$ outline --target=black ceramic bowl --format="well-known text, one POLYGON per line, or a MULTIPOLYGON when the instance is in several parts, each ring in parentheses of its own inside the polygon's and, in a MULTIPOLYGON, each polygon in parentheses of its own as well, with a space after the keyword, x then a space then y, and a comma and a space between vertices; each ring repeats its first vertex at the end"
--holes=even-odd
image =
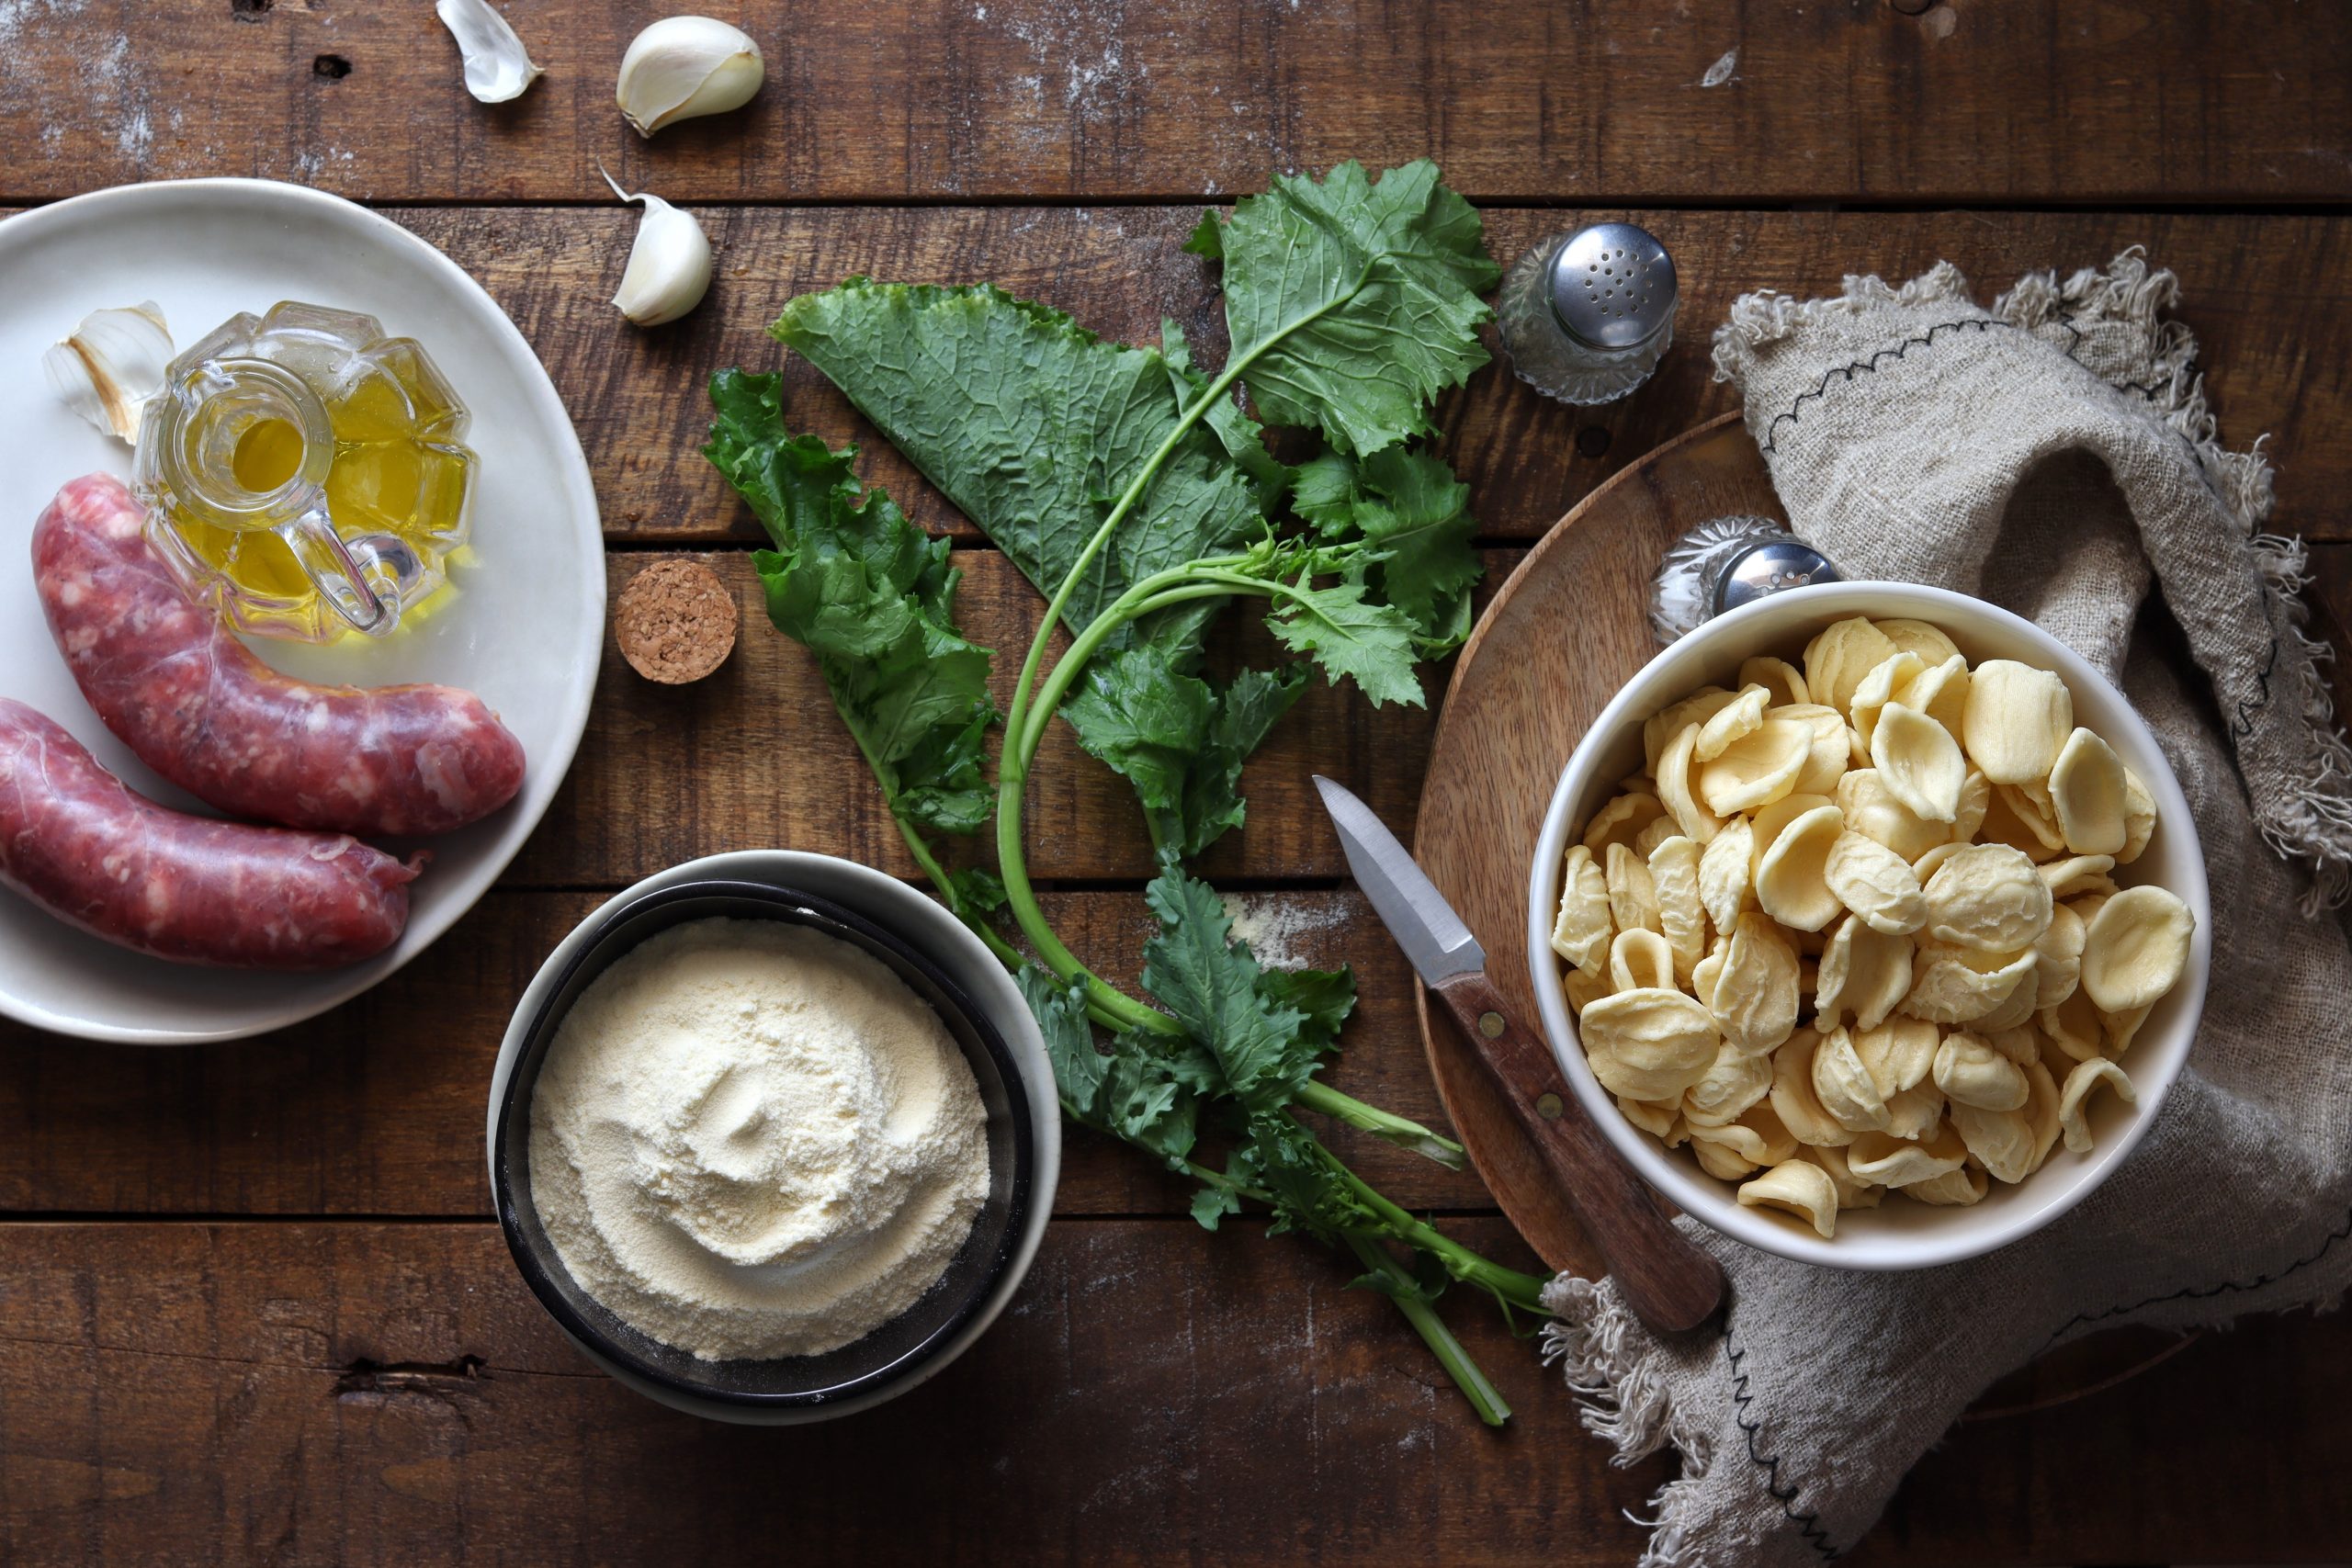
POLYGON ((1032 1198, 1036 1157, 1016 1062, 994 1025, 935 964, 893 933, 857 914, 812 895, 746 881, 693 881, 656 889, 604 910, 531 1019, 496 1113, 492 1160, 493 1200, 507 1242, 524 1277, 549 1312, 575 1338, 619 1369, 694 1402, 712 1402, 749 1418, 860 1401, 910 1374, 951 1340, 990 1294, 1018 1247, 1032 1198), (850 943, 883 962, 933 1009, 970 1064, 986 1112, 990 1172, 989 1190, 967 1239, 937 1282, 908 1310, 848 1346, 820 1355, 771 1359, 706 1360, 645 1336, 594 1300, 570 1274, 541 1223, 533 1200, 529 1162, 532 1094, 541 1066, 568 1011, 583 991, 617 958, 657 932, 690 921, 718 917, 771 919, 806 927, 850 943))

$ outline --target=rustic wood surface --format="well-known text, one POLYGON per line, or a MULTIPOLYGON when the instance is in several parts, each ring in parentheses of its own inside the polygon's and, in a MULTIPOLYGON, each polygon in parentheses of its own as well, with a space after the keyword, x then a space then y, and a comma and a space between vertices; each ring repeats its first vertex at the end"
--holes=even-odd
MULTIPOLYGON (((1563 511, 1658 445, 1734 405, 1709 376, 1704 339, 1739 292, 1830 290, 1848 271, 1905 276, 1949 257, 1989 293, 2032 267, 2094 265, 2134 243, 2179 273, 2227 440, 2270 433, 2282 526, 2321 541, 2312 557, 2324 622, 2352 615, 2352 19, 2291 0, 1834 0, 1803 6, 1563 0, 1504 8, 1465 0, 882 0, 729 6, 768 50, 770 85, 748 111, 639 141, 610 104, 619 49, 662 6, 504 0, 548 76, 515 105, 476 106, 424 0, 0 0, 0 210, 140 178, 245 173, 300 180, 377 204, 481 278, 540 353, 581 429, 604 504, 615 583, 670 549, 708 559, 744 605, 742 645, 709 682, 657 690, 608 658, 586 742, 553 811, 496 892, 383 990, 299 1031, 180 1052, 91 1045, 0 1024, 0 1563, 697 1562, 789 1548, 809 1560, 1631 1562, 1663 1460, 1616 1471, 1533 1350, 1466 1299, 1447 1314, 1519 1413, 1509 1432, 1486 1431, 1350 1265, 1248 1221, 1200 1233, 1178 1183, 1090 1135, 1073 1136, 1046 1252, 1010 1314, 963 1362, 900 1404, 822 1430, 750 1432, 697 1425, 630 1396, 572 1353, 518 1280, 489 1214, 480 1137, 489 1070, 513 998, 549 946, 605 893, 684 857, 763 843, 828 851, 912 874, 805 659, 764 626, 747 558, 758 530, 696 454, 712 369, 783 365, 795 425, 867 443, 867 472, 961 545, 966 618, 980 642, 1018 648, 1038 615, 1034 594, 811 374, 762 334, 784 298, 855 271, 931 281, 993 278, 1133 342, 1173 317, 1212 359, 1224 344, 1212 275, 1176 247, 1201 207, 1285 168, 1433 156, 1486 212, 1498 257, 1597 215, 1633 215, 1673 247, 1686 288, 1679 345, 1652 386, 1602 411, 1553 405, 1492 367, 1441 411, 1447 452, 1474 488, 1492 591, 1563 511), (607 308, 634 221, 595 177, 598 157, 624 182, 695 207, 721 249, 711 300, 674 328, 631 332, 607 308)), ((2169 1344, 2114 1336, 2012 1378, 1921 1463, 1855 1562, 1922 1564, 2324 1561, 2351 1542, 2352 1326, 2341 1316, 2257 1319, 2101 1389, 2169 1344)), ((1364 1001, 1335 1083, 1423 1121, 1447 1114, 1419 1047, 1410 976, 1351 887, 1306 779, 1339 776, 1408 837, 1442 827, 1421 810, 1444 672, 1417 712, 1315 690, 1250 769, 1250 822, 1205 862, 1273 954, 1357 965, 1364 1001)), ((1134 967, 1147 850, 1124 789, 1057 735, 1033 789, 1034 865, 1078 949, 1115 973, 1134 967)), ((1340 1133, 1334 1143, 1383 1190, 1508 1261, 1535 1265, 1478 1179, 1340 1133)), ((1595 1267, 1572 1229, 1530 1227, 1555 1261, 1595 1267)))

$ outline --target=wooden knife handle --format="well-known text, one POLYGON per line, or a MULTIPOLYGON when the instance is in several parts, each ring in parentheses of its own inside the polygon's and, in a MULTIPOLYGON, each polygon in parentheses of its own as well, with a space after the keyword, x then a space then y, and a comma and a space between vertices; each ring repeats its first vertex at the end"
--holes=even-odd
POLYGON ((1456 976, 1431 987, 1474 1049, 1493 1072, 1591 1239, 1602 1253, 1627 1303, 1653 1330, 1683 1332, 1706 1323, 1722 1306, 1725 1285, 1719 1264, 1674 1228, 1652 1191, 1611 1145, 1563 1079, 1549 1047, 1511 1019, 1499 994, 1482 972, 1456 976))

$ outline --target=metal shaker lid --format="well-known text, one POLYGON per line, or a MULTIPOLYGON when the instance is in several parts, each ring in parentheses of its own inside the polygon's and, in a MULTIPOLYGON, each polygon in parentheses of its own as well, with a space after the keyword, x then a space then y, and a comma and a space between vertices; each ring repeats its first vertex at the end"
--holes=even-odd
POLYGON ((1630 349, 1647 341, 1670 321, 1679 288, 1673 262, 1662 243, 1645 230, 1628 223, 1605 223, 1587 228, 1567 239, 1555 254, 1549 269, 1552 310, 1566 331, 1592 348, 1630 349))

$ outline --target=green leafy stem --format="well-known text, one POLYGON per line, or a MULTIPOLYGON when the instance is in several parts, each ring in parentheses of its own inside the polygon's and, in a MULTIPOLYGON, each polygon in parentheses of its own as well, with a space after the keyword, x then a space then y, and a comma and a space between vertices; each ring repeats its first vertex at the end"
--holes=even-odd
POLYGON ((1180 863, 1244 818, 1236 786, 1245 759, 1304 685, 1304 671, 1246 671, 1220 692, 1195 676, 1204 629, 1225 600, 1261 601, 1276 641, 1382 702, 1422 703, 1418 663, 1460 644, 1478 570, 1465 490, 1435 455, 1411 450, 1436 397, 1486 363, 1478 294, 1498 279, 1474 210, 1423 161, 1371 178, 1351 163, 1322 178, 1283 175, 1221 222, 1206 215, 1185 249, 1222 263, 1230 356, 1213 379, 1195 372, 1181 332, 1165 322, 1159 353, 1103 343, 1060 313, 989 286, 879 285, 862 277, 789 302, 773 332, 814 364, 1049 597, 1014 685, 992 791, 985 774, 989 656, 956 626, 951 552, 854 479, 854 454, 784 431, 777 378, 719 373, 710 456, 768 525, 778 547, 756 558, 776 626, 809 647, 914 858, 948 905, 1013 972, 1045 1034, 1065 1111, 1197 1180, 1193 1215, 1209 1229, 1247 1202, 1360 1258, 1358 1285, 1389 1295, 1487 1422, 1500 1424, 1510 1410, 1433 1310, 1440 1291, 1462 1281, 1513 1310, 1539 1313, 1542 1280, 1490 1262, 1379 1195, 1293 1113, 1309 1110, 1459 1168, 1461 1145, 1426 1127, 1338 1092, 1314 1076, 1355 1001, 1347 973, 1261 969, 1214 894, 1180 863), (1026 865, 1023 804, 1038 750, 1057 714, 1076 726, 1080 744, 1136 785, 1160 871, 1146 893, 1161 928, 1147 944, 1142 998, 1107 982, 1077 958, 1047 920, 1026 865), (1322 452, 1295 469, 1276 462, 1236 394, 1243 388, 1266 421, 1319 431, 1322 452), (993 815, 997 871, 950 870, 928 835, 973 831, 993 815), (1222 1170, 1196 1158, 1196 1137, 1208 1126, 1232 1137, 1222 1170), (994 927, 1008 911, 1039 964, 994 927), (1073 641, 1047 670, 1057 624, 1073 641), (1272 523, 1285 494, 1298 532, 1272 523))

